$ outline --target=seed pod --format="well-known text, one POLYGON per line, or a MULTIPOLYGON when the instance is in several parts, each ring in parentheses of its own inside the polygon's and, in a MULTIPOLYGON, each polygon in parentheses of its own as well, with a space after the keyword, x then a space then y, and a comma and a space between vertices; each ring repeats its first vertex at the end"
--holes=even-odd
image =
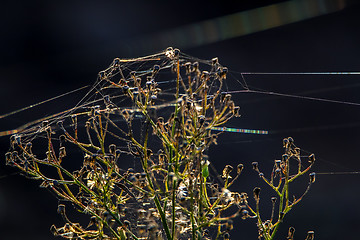
POLYGON ((212 58, 211 62, 212 60, 212 65, 214 65, 219 64, 218 57, 216 57, 212 58))
POLYGON ((146 172, 141 172, 139 180, 140 179, 141 180, 145 180, 147 175, 146 172))
POLYGON ((223 236, 223 239, 225 240, 229 240, 230 238, 230 234, 227 232, 225 232, 223 236))
POLYGON ((308 231, 308 236, 307 234, 306 240, 313 240, 314 238, 314 231, 308 231))
POLYGON ((10 144, 12 148, 14 148, 15 140, 15 135, 11 135, 10 138, 10 144))
POLYGON ((91 163, 91 159, 92 160, 90 155, 89 154, 85 154, 84 159, 84 165, 88 165, 91 163))
POLYGON ((289 146, 289 140, 286 138, 284 138, 283 141, 283 147, 286 148, 289 146))
POLYGON ((249 217, 249 213, 248 210, 244 209, 241 210, 242 218, 243 220, 247 219, 249 217))
POLYGON ((276 168, 279 168, 281 163, 281 160, 275 160, 275 164, 276 168))
POLYGON ((44 120, 41 124, 42 127, 44 127, 48 126, 49 122, 48 120, 44 120))
POLYGON ((268 229, 270 225, 270 220, 268 220, 263 223, 263 224, 266 229, 268 229))
POLYGON ((228 220, 225 224, 226 228, 226 231, 231 231, 233 228, 233 221, 232 220, 228 220))
POLYGON ((104 101, 106 105, 110 105, 111 104, 110 97, 109 95, 105 95, 104 97, 104 101))
POLYGON ((224 101, 227 102, 231 100, 231 94, 229 94, 227 93, 224 98, 224 101))
POLYGON ((114 144, 110 144, 109 147, 109 153, 113 155, 115 155, 116 149, 116 145, 114 144))
POLYGON ((199 63, 197 62, 193 62, 192 67, 193 67, 192 71, 195 72, 199 69, 199 63))
POLYGON ((153 76, 159 72, 160 68, 160 66, 158 65, 154 65, 153 68, 153 73, 152 74, 153 76))
POLYGON ((95 216, 91 216, 89 226, 94 225, 97 223, 97 217, 95 216))
POLYGON ((60 143, 60 147, 63 146, 66 140, 66 136, 64 135, 60 135, 59 138, 60 143))
POLYGON ((59 152, 59 158, 62 158, 66 156, 66 151, 65 147, 60 147, 59 152))
POLYGON ((308 159, 309 157, 309 161, 312 165, 315 161, 315 154, 313 154, 309 155, 308 159))
MULTIPOLYGON (((48 136, 49 138, 52 132, 51 129, 51 126, 47 126, 45 129, 46 133, 47 131, 48 136)), ((20 145, 20 144, 19 143, 19 145, 20 145)))
POLYGON ((208 80, 209 78, 209 72, 207 71, 203 71, 201 75, 201 79, 208 80))
POLYGON ((185 66, 185 70, 187 75, 191 73, 191 62, 187 62, 183 65, 185 66))
POLYGON ((147 149, 146 152, 148 157, 150 157, 153 153, 151 149, 147 149))
POLYGON ((18 157, 18 152, 17 151, 13 151, 11 154, 12 159, 14 160, 15 158, 15 161, 18 157))
POLYGON ((230 173, 233 169, 234 168, 230 165, 226 165, 224 169, 223 170, 222 174, 222 178, 227 178, 230 173))
POLYGON ((120 64, 120 59, 119 58, 115 58, 113 61, 113 65, 116 66, 120 64))
POLYGON ((12 153, 11 152, 7 152, 5 155, 6 159, 6 163, 7 165, 13 162, 12 153))
POLYGON ((309 174, 310 180, 310 184, 314 183, 316 179, 316 174, 317 173, 313 172, 309 174))
POLYGON ((130 222, 128 220, 124 220, 124 224, 127 228, 128 227, 130 226, 130 222))
POLYGON ((227 67, 223 67, 221 73, 220 72, 220 76, 222 79, 226 79, 227 74, 228 72, 228 68, 227 67))
POLYGON ((119 158, 121 154, 121 150, 120 149, 116 149, 115 153, 115 157, 118 158, 119 158))
POLYGON ((252 162, 253 170, 258 171, 259 170, 258 167, 258 162, 252 162))
POLYGON ((238 164, 237 169, 237 174, 240 174, 242 171, 244 167, 243 164, 238 164))
POLYGON ((253 192, 255 200, 258 201, 259 201, 259 197, 261 189, 262 188, 257 187, 255 188, 254 188, 253 192))
POLYGON ((226 94, 226 92, 221 92, 220 95, 220 101, 223 102, 225 98, 226 94))
POLYGON ((59 204, 58 207, 57 212, 60 214, 64 214, 65 212, 65 205, 63 204, 59 204))
POLYGON ((101 80, 103 80, 106 76, 105 71, 100 71, 98 75, 101 80))
POLYGON ((236 117, 240 117, 240 107, 239 106, 235 106, 233 112, 234 116, 236 117))
POLYGON ((62 129, 64 129, 63 122, 63 120, 59 120, 57 123, 58 126, 62 129))
POLYGON ((147 212, 143 209, 139 209, 138 211, 138 215, 140 218, 144 218, 146 213, 147 212))
POLYGON ((146 86, 149 87, 152 85, 152 80, 151 76, 148 76, 146 83, 146 86))
POLYGON ((15 135, 14 140, 17 145, 21 145, 21 136, 17 135, 15 135))
MULTIPOLYGON (((65 232, 69 232, 71 228, 69 223, 67 223, 64 225, 64 230, 65 232)), ((73 234, 73 233, 70 233, 73 234)), ((70 235, 70 236, 72 236, 70 235)), ((73 238, 71 237, 71 238, 73 238)))
POLYGON ((288 231, 288 235, 287 239, 292 240, 293 240, 295 231, 295 228, 291 227, 290 227, 288 231))
POLYGON ((26 151, 30 152, 32 147, 32 143, 30 142, 28 142, 25 147, 26 151))
POLYGON ((177 47, 175 50, 174 48, 174 57, 178 57, 180 53, 180 51, 177 47))
POLYGON ((52 225, 50 229, 50 230, 54 236, 57 236, 59 234, 57 228, 56 229, 55 225, 52 225))
POLYGON ((200 115, 198 119, 200 120, 198 120, 200 125, 203 125, 205 121, 205 116, 204 115, 200 115))
POLYGON ((157 226, 155 222, 152 222, 148 224, 147 229, 149 232, 154 232, 157 228, 157 226))

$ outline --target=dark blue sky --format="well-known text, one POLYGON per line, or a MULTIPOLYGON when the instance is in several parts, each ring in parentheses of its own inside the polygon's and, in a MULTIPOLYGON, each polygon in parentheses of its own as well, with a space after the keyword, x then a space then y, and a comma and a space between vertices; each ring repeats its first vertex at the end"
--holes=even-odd
MULTIPOLYGON (((135 57, 141 48, 128 43, 132 40, 221 16, 263 6, 265 1, 246 1, 241 5, 221 1, 214 3, 207 2, 179 1, 172 3, 165 1, 77 1, 54 3, 39 1, 25 1, 18 3, 10 2, 3 4, 0 20, 0 76, 1 81, 0 96, 0 115, 95 82, 98 71, 107 67, 114 57, 135 57)), ((319 156, 315 170, 319 172, 347 172, 360 170, 358 157, 360 126, 360 106, 269 95, 246 93, 233 96, 241 108, 242 117, 231 122, 232 127, 270 130, 271 135, 265 136, 239 135, 231 133, 221 135, 218 145, 210 149, 210 160, 221 170, 225 159, 230 163, 244 162, 247 170, 234 188, 238 191, 248 191, 250 196, 254 186, 263 186, 255 173, 251 171, 251 162, 258 161, 265 168, 282 155, 282 141, 284 137, 292 136, 300 147, 319 156)), ((354 4, 338 12, 244 36, 193 47, 189 46, 180 51, 199 58, 210 59, 217 56, 222 64, 230 69, 234 78, 241 79, 240 72, 326 72, 359 71, 360 61, 359 5, 354 4)), ((300 205, 290 213, 280 231, 279 238, 285 238, 289 225, 296 228, 296 239, 304 239, 308 230, 314 230, 317 239, 356 239, 360 208, 359 175, 343 175, 318 175, 316 183, 300 205)), ((57 200, 48 192, 38 187, 37 183, 18 175, 8 175, 15 171, 4 164, 5 159, 1 157, 0 168, 0 177, 0 231, 3 239, 53 239, 49 230, 51 224, 62 225, 62 218, 56 214, 57 200)), ((360 75, 243 75, 250 88, 287 94, 359 103, 360 75)), ((57 111, 63 105, 71 106, 76 98, 82 97, 80 93, 76 97, 45 105, 1 120, 0 131, 13 129, 27 122, 57 111)), ((239 221, 235 222, 233 239, 257 239, 255 221, 239 221)), ((0 137, 0 156, 8 150, 8 137, 0 137)), ((232 89, 241 91, 241 86, 234 81, 229 84, 232 89)), ((150 49, 141 55, 153 53, 150 49)), ((168 42, 166 46, 171 46, 173 42, 168 42)))

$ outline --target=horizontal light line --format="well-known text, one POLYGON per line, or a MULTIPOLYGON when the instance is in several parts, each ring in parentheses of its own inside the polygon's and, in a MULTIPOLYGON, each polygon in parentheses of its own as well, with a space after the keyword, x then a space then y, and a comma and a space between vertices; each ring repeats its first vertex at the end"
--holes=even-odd
POLYGON ((283 97, 296 98, 300 99, 309 100, 315 101, 332 103, 349 105, 358 106, 360 106, 360 103, 352 102, 341 101, 328 99, 312 97, 296 95, 287 94, 274 92, 268 91, 247 90, 246 90, 237 90, 233 91, 228 91, 224 93, 228 93, 232 94, 239 93, 250 93, 261 94, 278 96, 283 97))
POLYGON ((243 133, 250 134, 254 134, 267 135, 268 133, 268 131, 264 130, 245 129, 240 128, 236 128, 220 127, 213 127, 210 129, 217 131, 230 132, 243 133))
POLYGON ((351 172, 330 172, 316 173, 318 175, 353 175, 360 174, 360 171, 353 171, 351 172))
POLYGON ((247 75, 360 75, 360 72, 243 72, 240 74, 247 75))

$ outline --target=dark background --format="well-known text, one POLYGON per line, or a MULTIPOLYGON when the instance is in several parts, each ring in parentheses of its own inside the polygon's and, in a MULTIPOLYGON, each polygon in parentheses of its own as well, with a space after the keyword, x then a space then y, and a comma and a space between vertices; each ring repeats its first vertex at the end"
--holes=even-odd
MULTIPOLYGON (((176 1, 65 1, 58 3, 36 1, 10 2, 2 2, 0 20, 0 103, 0 114, 4 114, 94 82, 99 71, 106 68, 114 57, 126 58, 154 53, 173 45, 172 41, 143 46, 132 45, 132 39, 141 39, 167 31, 201 21, 285 1, 244 1, 240 4, 224 1, 214 2, 176 1)), ((251 169, 251 162, 258 161, 262 169, 270 168, 274 160, 282 155, 282 138, 292 136, 300 147, 317 155, 315 171, 319 173, 334 172, 352 172, 360 170, 359 156, 360 106, 269 95, 244 93, 233 95, 241 109, 242 116, 228 124, 232 127, 270 130, 270 135, 263 136, 229 133, 223 134, 219 140, 219 145, 210 149, 210 160, 220 171, 226 163, 244 163, 246 168, 233 190, 246 191, 250 194, 254 186, 261 186, 264 193, 266 188, 251 169)), ((217 56, 222 64, 232 70, 232 79, 242 79, 238 72, 334 72, 359 71, 360 61, 360 28, 359 6, 354 0, 352 4, 346 4, 343 10, 291 24, 230 39, 194 46, 184 45, 180 51, 204 59, 210 59, 217 56)), ((296 239, 304 239, 308 230, 314 230, 316 239, 357 239, 360 209, 359 174, 317 175, 317 181, 300 205, 290 212, 280 230, 278 239, 285 239, 288 226, 296 227, 296 239)), ((60 227, 63 223, 60 216, 56 213, 57 201, 50 193, 38 187, 38 183, 26 179, 4 164, 5 160, 0 157, 0 239, 54 239, 49 230, 53 223, 60 227)), ((281 93, 350 102, 360 103, 360 75, 292 75, 243 75, 250 88, 281 93)), ((83 92, 55 101, 0 120, 0 131, 13 129, 25 123, 48 115, 64 105, 74 105, 83 92)), ((256 239, 258 234, 253 220, 237 220, 232 235, 233 239, 256 239)), ((0 137, 0 152, 3 157, 9 146, 8 137, 0 137)), ((229 84, 232 90, 243 90, 236 81, 229 84)), ((264 194, 262 200, 266 208, 268 194, 264 194)))

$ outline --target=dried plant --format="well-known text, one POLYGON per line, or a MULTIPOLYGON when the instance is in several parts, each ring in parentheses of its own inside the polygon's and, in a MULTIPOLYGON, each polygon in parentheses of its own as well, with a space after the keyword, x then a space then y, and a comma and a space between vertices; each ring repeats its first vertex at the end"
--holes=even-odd
MULTIPOLYGON (((277 197, 272 198, 273 208, 270 220, 263 221, 259 212, 260 188, 254 188, 255 209, 250 207, 247 193, 231 192, 230 188, 243 170, 243 165, 239 164, 234 171, 234 166, 227 165, 222 172, 222 182, 210 177, 207 151, 211 144, 216 144, 218 134, 213 129, 223 125, 230 119, 239 115, 239 108, 223 89, 227 74, 227 68, 220 65, 217 58, 208 61, 193 58, 182 53, 177 49, 169 48, 164 52, 136 59, 115 59, 110 67, 100 72, 96 83, 84 98, 74 108, 28 124, 23 130, 10 138, 11 148, 6 155, 7 164, 18 168, 29 177, 41 181, 41 186, 55 193, 59 200, 58 212, 64 219, 65 225, 61 227, 51 226, 54 235, 69 239, 228 239, 233 228, 232 219, 239 216, 244 219, 256 217, 260 238, 272 240, 283 218, 304 196, 290 200, 289 186, 294 180, 308 172, 315 160, 314 155, 309 155, 310 165, 304 170, 300 155, 300 149, 295 146, 291 137, 284 140, 285 153, 282 160, 276 160, 269 180, 259 170, 257 162, 252 165, 259 175, 276 193, 277 197), (75 219, 70 219, 65 209, 71 205, 89 218, 89 224, 83 226, 75 219), (293 159, 299 163, 295 174, 290 173, 290 163, 293 159), (278 201, 278 210, 275 217, 275 205, 278 201)), ((309 186, 303 195, 307 193, 310 186, 315 180, 315 175, 311 172, 309 186)), ((290 229, 288 239, 293 239, 294 229, 290 229)))
MULTIPOLYGON (((285 216, 295 205, 299 203, 308 192, 311 186, 315 181, 315 173, 311 172, 309 175, 309 181, 306 189, 301 196, 297 198, 290 195, 290 184, 299 177, 310 171, 315 161, 315 155, 313 154, 306 156, 307 160, 307 167, 304 166, 300 148, 296 147, 293 138, 290 137, 283 140, 283 145, 285 152, 282 156, 282 160, 275 160, 275 162, 269 179, 268 180, 260 170, 257 162, 252 162, 253 169, 258 173, 260 178, 277 194, 271 198, 272 208, 270 219, 264 220, 261 216, 259 208, 261 188, 256 187, 253 192, 256 205, 255 209, 251 208, 247 203, 246 205, 257 220, 257 224, 259 233, 259 237, 268 240, 274 239, 274 238, 279 226, 283 220, 285 216), (291 169, 291 161, 295 162, 297 166, 295 170, 291 169)), ((290 226, 287 239, 294 239, 295 228, 291 227, 290 226)))

